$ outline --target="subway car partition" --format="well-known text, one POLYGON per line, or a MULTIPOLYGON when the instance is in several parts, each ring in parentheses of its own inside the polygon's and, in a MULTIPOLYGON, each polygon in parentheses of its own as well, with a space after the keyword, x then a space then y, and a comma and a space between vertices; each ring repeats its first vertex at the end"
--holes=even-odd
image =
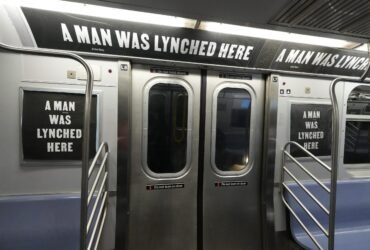
MULTIPOLYGON (((274 137, 276 142, 275 149, 276 154, 274 154, 275 164, 273 168, 274 174, 274 197, 279 197, 280 193, 279 187, 281 175, 282 154, 282 150, 285 144, 289 141, 296 141, 322 160, 326 164, 331 165, 331 146, 331 112, 332 108, 329 93, 330 79, 306 77, 299 77, 291 75, 272 75, 276 83, 270 82, 268 84, 277 84, 277 112, 276 131, 279 131, 274 137)), ((289 153, 296 158, 313 174, 321 180, 327 180, 329 176, 326 170, 316 165, 311 158, 307 157, 295 147, 291 147, 289 153)), ((280 199, 274 198, 274 215, 275 229, 278 233, 287 229, 286 225, 285 208, 280 199)), ((290 164, 288 169, 301 181, 311 181, 310 177, 304 172, 290 164)))
POLYGON ((207 79, 205 129, 205 139, 203 193, 203 249, 208 250, 235 249, 262 249, 261 234, 261 193, 260 189, 261 161, 263 130, 264 93, 265 83, 261 75, 251 75, 239 76, 242 80, 226 78, 218 72, 207 71, 207 79))
MULTIPOLYGON (((263 110, 264 106, 264 80, 258 75, 244 76, 240 79, 225 78, 223 73, 208 71, 207 76, 199 70, 179 69, 172 69, 132 64, 131 117, 131 158, 129 166, 129 190, 128 249, 139 249, 182 250, 197 249, 200 241, 203 249, 261 249, 260 184, 263 110), (199 163, 199 144, 204 144, 204 155, 202 164, 199 163), (201 114, 201 96, 205 97, 205 112, 201 114), (201 129, 205 130, 204 141, 199 141, 201 129), (205 124, 205 128, 200 128, 200 124, 205 124)), ((121 88, 131 81, 119 82, 121 88)), ((122 74, 130 74, 121 70, 122 74)))
MULTIPOLYGON (((339 134, 338 139, 339 143, 338 164, 338 173, 336 199, 335 232, 335 249, 367 249, 370 244, 368 234, 370 225, 369 218, 369 180, 370 172, 368 167, 370 161, 369 154, 370 148, 369 111, 370 89, 368 84, 348 81, 340 81, 335 88, 338 104, 339 134)), ((331 101, 327 91, 331 81, 317 78, 297 77, 280 75, 276 77, 279 87, 277 127, 279 133, 276 137, 276 166, 275 170, 276 184, 280 184, 279 175, 282 153, 278 153, 287 141, 296 141, 308 149, 323 162, 329 166, 333 166, 331 159, 331 101)), ((307 195, 301 187, 286 174, 285 182, 293 193, 284 192, 289 205, 307 229, 324 249, 328 249, 328 242, 326 236, 306 214, 308 210, 324 228, 328 228, 328 217, 323 215, 322 211, 307 195), (296 198, 300 200, 307 210, 306 212, 296 203, 296 198)), ((304 249, 319 249, 303 230, 292 213, 287 213, 288 219, 283 215, 286 209, 280 205, 281 200, 275 200, 275 230, 280 231, 287 230, 295 241, 304 249)), ((289 161, 285 166, 318 200, 328 207, 329 203, 328 196, 311 178, 289 161)), ((330 174, 311 159, 306 157, 290 147, 290 152, 305 168, 319 180, 327 185, 330 185, 330 174)), ((275 190, 275 196, 279 195, 279 190, 275 190)))
POLYGON ((132 69, 131 128, 131 150, 129 208, 128 241, 128 249, 144 249, 163 250, 177 249, 181 250, 196 249, 197 245, 197 198, 199 118, 201 77, 200 71, 178 71, 170 72, 160 68, 156 68, 139 65, 133 65, 132 69))

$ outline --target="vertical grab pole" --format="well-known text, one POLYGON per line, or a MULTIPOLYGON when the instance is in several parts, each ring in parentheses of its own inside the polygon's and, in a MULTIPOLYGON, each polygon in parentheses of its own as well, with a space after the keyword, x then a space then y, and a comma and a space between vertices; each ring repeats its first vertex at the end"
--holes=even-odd
POLYGON ((7 51, 27 54, 34 55, 41 55, 64 58, 70 58, 78 62, 85 68, 87 75, 87 83, 85 91, 84 121, 83 128, 82 162, 81 177, 81 196, 80 219, 80 250, 86 250, 87 224, 87 208, 88 186, 88 178, 89 159, 90 129, 90 118, 91 104, 93 85, 93 72, 91 68, 87 62, 81 57, 73 53, 49 49, 32 48, 24 47, 17 47, 5 44, 0 41, 0 48, 7 51))
MULTIPOLYGON (((339 125, 340 127, 338 102, 337 97, 335 92, 335 88, 338 82, 343 81, 354 81, 353 79, 341 78, 336 78, 331 82, 330 87, 330 96, 332 103, 333 110, 332 117, 332 143, 331 158, 332 164, 331 183, 330 204, 329 231, 328 250, 334 250, 335 240, 335 229, 336 207, 336 200, 337 182, 338 166, 339 144, 339 125)), ((360 76, 359 82, 363 82, 365 80, 370 68, 370 63, 368 63, 367 67, 361 77, 360 76)), ((368 46, 369 49, 369 43, 368 46)))
POLYGON ((330 203, 329 212, 329 226, 328 233, 329 231, 328 246, 328 250, 334 250, 335 238, 335 229, 336 207, 336 202, 337 174, 338 158, 337 156, 339 152, 338 142, 339 132, 339 111, 337 101, 337 97, 335 93, 335 87, 337 83, 342 79, 340 78, 336 78, 331 82, 330 87, 330 96, 332 104, 333 111, 332 112, 332 134, 331 155, 331 159, 332 163, 331 172, 330 203))
POLYGON ((87 74, 87 83, 85 91, 84 119, 83 128, 83 133, 82 156, 81 181, 81 194, 80 217, 80 250, 86 250, 87 246, 87 229, 88 195, 88 182, 89 160, 90 138, 90 127, 91 109, 91 105, 93 85, 93 72, 90 66, 84 60, 84 66, 86 70, 87 74))

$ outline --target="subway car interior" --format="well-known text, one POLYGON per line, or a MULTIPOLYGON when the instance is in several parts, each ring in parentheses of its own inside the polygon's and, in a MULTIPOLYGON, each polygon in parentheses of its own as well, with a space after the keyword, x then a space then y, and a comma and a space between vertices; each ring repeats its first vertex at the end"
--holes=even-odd
POLYGON ((318 249, 327 250, 370 249, 370 0, 240 0, 221 1, 171 0, 0 0, 0 250, 283 250, 318 249))

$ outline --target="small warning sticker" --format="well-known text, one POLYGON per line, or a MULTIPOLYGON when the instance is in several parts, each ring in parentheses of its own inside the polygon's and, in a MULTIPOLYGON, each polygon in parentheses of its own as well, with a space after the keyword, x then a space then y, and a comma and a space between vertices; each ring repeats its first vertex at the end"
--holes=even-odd
POLYGON ((150 185, 146 185, 146 190, 159 190, 176 189, 180 189, 185 187, 184 183, 171 183, 167 184, 160 184, 150 185))
POLYGON ((223 182, 215 182, 215 187, 230 187, 243 186, 247 186, 248 184, 248 182, 246 181, 225 181, 223 182))

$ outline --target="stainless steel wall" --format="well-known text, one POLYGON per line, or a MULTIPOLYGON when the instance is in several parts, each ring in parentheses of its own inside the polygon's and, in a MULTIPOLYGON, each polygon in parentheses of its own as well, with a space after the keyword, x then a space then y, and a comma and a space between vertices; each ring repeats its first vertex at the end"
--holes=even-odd
MULTIPOLYGON (((237 79, 219 78, 220 72, 207 71, 207 83, 205 129, 205 137, 203 199, 203 249, 207 250, 236 249, 261 249, 262 245, 261 188, 261 178, 262 166, 261 162, 262 146, 265 80, 259 75, 249 75, 250 79, 241 80, 237 79), (236 99, 231 103, 221 103, 228 111, 223 113, 224 117, 218 117, 216 113, 220 91, 230 89, 247 91, 250 95, 249 111, 250 121, 247 128, 243 127, 249 131, 249 142, 247 151, 240 146, 240 129, 231 123, 232 112, 240 108, 236 99), (225 152, 222 157, 227 157, 231 154, 241 154, 246 158, 243 169, 234 171, 221 171, 216 164, 216 143, 217 136, 224 142, 225 152), (216 128, 217 119, 224 119, 225 123, 230 122, 228 130, 216 128), (240 186, 223 186, 223 184, 236 184, 239 182, 240 186)), ((219 155, 224 151, 220 150, 219 155)), ((220 112, 224 109, 220 107, 220 112)))
MULTIPOLYGON (((78 64, 69 60, 1 53, 0 60, 5 63, 0 67, 2 88, 0 101, 1 119, 1 129, 0 133, 1 143, 1 156, 0 195, 37 194, 72 192, 80 192, 80 168, 75 165, 51 162, 38 164, 28 163, 21 164, 20 139, 21 107, 22 103, 21 96, 22 89, 35 90, 75 92, 84 93, 84 80, 67 79, 67 70, 83 71, 78 64)), ((102 74, 102 80, 96 83, 94 90, 99 96, 98 118, 99 136, 99 141, 108 141, 111 151, 109 162, 110 169, 110 189, 115 190, 116 171, 115 167, 116 163, 117 111, 117 74, 108 74, 102 74)), ((90 63, 95 64, 100 72, 108 72, 109 67, 116 71, 116 63, 91 61, 90 63)))
MULTIPOLYGON (((327 104, 331 105, 329 94, 329 86, 332 79, 324 79, 308 77, 301 77, 282 75, 277 75, 278 79, 278 87, 277 120, 276 129, 277 133, 276 138, 276 145, 275 149, 276 153, 275 160, 274 181, 275 185, 274 192, 275 229, 277 231, 285 230, 285 209, 281 203, 278 185, 280 182, 280 173, 282 157, 282 150, 286 142, 290 141, 290 128, 295 125, 291 119, 291 104, 327 104), (287 89, 291 90, 288 95, 286 91, 287 89), (284 89, 284 93, 279 91, 284 89)), ((298 160, 311 171, 315 176, 324 181, 329 181, 329 176, 330 176, 326 170, 313 163, 309 158, 303 157, 298 160)), ((309 177, 297 168, 290 168, 299 180, 310 180, 309 177)), ((339 167, 338 176, 338 180, 350 178, 350 176, 345 168, 339 167)), ((330 155, 318 157, 330 166, 331 164, 331 160, 330 155)), ((339 96, 343 96, 343 86, 337 88, 339 96)), ((293 164, 288 164, 288 166, 293 166, 293 164)), ((291 180, 287 176, 286 180, 291 180)))
POLYGON ((129 228, 128 249, 156 249, 160 250, 185 249, 196 249, 197 227, 197 190, 199 127, 200 72, 196 70, 186 70, 187 74, 172 74, 165 71, 151 72, 150 66, 134 65, 132 73, 132 110, 131 145, 130 143, 131 158, 129 169, 129 228), (148 92, 156 83, 179 84, 186 88, 188 93, 187 146, 190 150, 187 154, 187 165, 182 171, 172 174, 160 174, 152 172, 147 165, 148 111, 148 92), (171 184, 182 183, 184 188, 179 188, 159 190, 150 190, 150 186, 171 184))
MULTIPOLYGON (((21 111, 22 102, 21 95, 22 89, 33 90, 58 91, 78 93, 84 93, 85 75, 80 65, 70 60, 36 56, 30 56, 0 52, 0 60, 2 64, 0 71, 1 76, 0 121, 0 196, 66 193, 80 193, 80 166, 75 164, 50 162, 37 163, 22 163, 20 151, 21 147, 20 141, 21 111), (67 78, 67 70, 75 71, 80 80, 67 78)), ((116 191, 117 127, 117 75, 118 67, 116 62, 88 60, 93 66, 97 78, 93 92, 99 95, 98 116, 98 142, 107 141, 110 147, 109 168, 109 191, 116 191)), ((106 237, 104 249, 112 249, 114 245, 114 236, 115 210, 109 214, 106 230, 110 232, 106 237)), ((115 205, 115 196, 110 198, 110 207, 115 205)))

